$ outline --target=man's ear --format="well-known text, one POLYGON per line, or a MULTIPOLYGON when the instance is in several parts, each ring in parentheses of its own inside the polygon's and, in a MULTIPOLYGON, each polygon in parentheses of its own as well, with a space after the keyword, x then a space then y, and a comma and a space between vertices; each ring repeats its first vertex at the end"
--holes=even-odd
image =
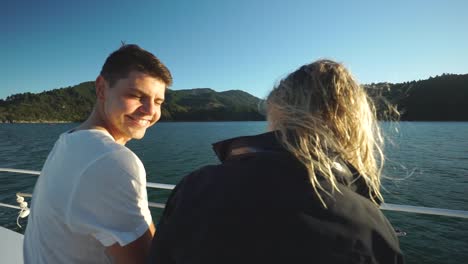
POLYGON ((97 100, 104 100, 106 92, 107 82, 100 74, 96 79, 95 84, 96 92, 96 96, 97 100))

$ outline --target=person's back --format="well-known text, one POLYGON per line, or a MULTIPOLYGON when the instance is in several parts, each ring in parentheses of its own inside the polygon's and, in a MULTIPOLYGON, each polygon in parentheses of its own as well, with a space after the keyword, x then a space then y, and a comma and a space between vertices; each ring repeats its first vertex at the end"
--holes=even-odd
MULTIPOLYGON (((370 201, 365 190, 344 163, 336 171, 341 193, 336 193, 332 199, 321 192, 328 208, 324 207, 312 188, 306 168, 277 143, 273 132, 262 135, 232 139, 215 145, 221 165, 204 167, 188 175, 181 181, 169 200, 152 246, 152 263, 402 263, 402 258, 397 239, 391 226, 375 204, 370 201)), ((324 180, 321 180, 322 186, 331 191, 324 180)))
MULTIPOLYGON (((147 201, 146 193, 141 193, 142 197, 131 197, 127 200, 116 197, 98 195, 102 193, 108 194, 110 189, 125 185, 126 181, 134 180, 145 186, 146 178, 128 178, 128 175, 135 175, 144 176, 145 172, 139 159, 129 150, 125 147, 116 143, 109 133, 99 130, 83 130, 62 134, 49 155, 36 185, 32 202, 33 210, 29 218, 28 225, 25 235, 25 263, 106 263, 110 261, 105 253, 105 247, 115 242, 114 230, 100 230, 100 223, 105 223, 110 229, 114 224, 116 229, 125 230, 126 221, 117 222, 112 214, 119 207, 126 208, 122 202, 132 203, 138 200, 147 201), (35 259, 39 255, 43 259, 35 259), (99 212, 93 211, 99 208, 99 212)), ((129 221, 141 221, 140 236, 146 229, 151 221, 151 216, 147 215, 146 221, 142 221, 136 218, 129 221)), ((122 243, 129 241, 118 241, 122 243)))
POLYGON ((148 128, 156 123, 161 116, 161 105, 164 100, 166 88, 172 83, 172 78, 167 68, 151 53, 135 45, 124 45, 107 58, 95 83, 96 93, 96 103, 88 119, 77 127, 61 135, 48 156, 35 187, 32 200, 30 217, 24 238, 23 252, 25 263, 143 263, 148 253, 151 241, 155 231, 148 205, 146 187, 146 174, 142 162, 125 145, 130 139, 141 139, 148 128))

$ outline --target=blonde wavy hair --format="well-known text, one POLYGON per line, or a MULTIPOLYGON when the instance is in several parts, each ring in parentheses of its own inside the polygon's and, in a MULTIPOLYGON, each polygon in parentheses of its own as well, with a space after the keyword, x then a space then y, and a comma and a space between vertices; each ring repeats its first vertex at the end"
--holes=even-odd
POLYGON ((267 115, 270 128, 276 131, 276 135, 281 144, 299 160, 307 168, 313 188, 324 206, 327 207, 319 191, 320 190, 331 196, 334 191, 340 192, 333 170, 338 159, 342 159, 354 166, 369 188, 369 196, 374 203, 378 204, 383 198, 380 192, 380 177, 384 161, 383 148, 383 139, 377 121, 375 107, 365 91, 354 79, 350 73, 342 64, 329 60, 319 60, 303 66, 286 77, 273 89, 267 98, 267 115), (319 182, 318 174, 331 184, 331 190, 325 190, 319 182))

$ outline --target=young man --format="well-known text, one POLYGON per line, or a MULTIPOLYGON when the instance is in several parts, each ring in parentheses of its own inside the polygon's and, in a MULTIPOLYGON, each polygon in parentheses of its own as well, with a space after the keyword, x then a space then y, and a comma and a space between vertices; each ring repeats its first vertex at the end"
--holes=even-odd
POLYGON ((159 121, 166 88, 172 84, 172 78, 170 72, 154 55, 135 45, 124 45, 108 57, 96 81, 96 91, 97 99, 93 111, 87 120, 76 128, 61 135, 47 158, 34 190, 30 215, 24 239, 24 259, 26 263, 143 263, 146 257, 155 231, 148 205, 146 187, 146 175, 143 165, 137 156, 124 145, 130 140, 143 138, 147 128, 159 121))

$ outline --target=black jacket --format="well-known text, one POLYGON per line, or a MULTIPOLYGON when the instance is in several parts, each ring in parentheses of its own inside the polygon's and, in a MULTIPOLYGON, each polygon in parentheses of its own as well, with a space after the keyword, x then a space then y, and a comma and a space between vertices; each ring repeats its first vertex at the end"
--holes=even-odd
MULTIPOLYGON (((311 186, 305 167, 284 149, 276 140, 274 133, 268 133, 255 136, 236 138, 214 144, 215 151, 223 164, 203 167, 187 176, 179 183, 171 195, 156 232, 149 263, 342 263, 404 263, 398 240, 391 225, 375 204, 370 202, 367 187, 355 180, 358 175, 354 174, 344 165, 345 169, 335 173, 339 175, 341 193, 335 192, 333 196, 321 195, 329 208, 324 208, 311 186)), ((327 184, 323 181, 323 186, 328 189, 327 184)))

